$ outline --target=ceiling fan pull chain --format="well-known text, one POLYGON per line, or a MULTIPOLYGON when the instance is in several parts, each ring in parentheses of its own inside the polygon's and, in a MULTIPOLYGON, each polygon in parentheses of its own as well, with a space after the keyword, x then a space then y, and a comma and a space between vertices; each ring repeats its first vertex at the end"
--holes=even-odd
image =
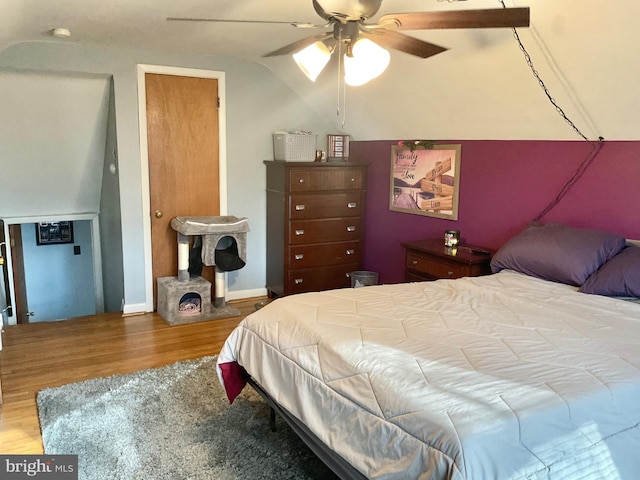
MULTIPOLYGON (((343 63, 344 61, 342 53, 343 46, 342 29, 340 29, 338 39, 338 91, 337 114, 339 118, 341 111, 341 102, 342 104, 342 112, 344 116, 346 107, 346 84, 343 73, 343 63)), ((343 115, 343 127, 346 119, 343 115)))
POLYGON ((338 46, 338 67, 337 90, 337 111, 336 113, 338 117, 341 111, 340 107, 341 97, 341 77, 342 65, 341 42, 339 39, 338 46))
POLYGON ((346 98, 347 88, 345 78, 344 80, 344 76, 342 81, 343 85, 343 116, 341 125, 342 129, 344 129, 346 125, 346 112, 347 108, 346 103, 346 98))

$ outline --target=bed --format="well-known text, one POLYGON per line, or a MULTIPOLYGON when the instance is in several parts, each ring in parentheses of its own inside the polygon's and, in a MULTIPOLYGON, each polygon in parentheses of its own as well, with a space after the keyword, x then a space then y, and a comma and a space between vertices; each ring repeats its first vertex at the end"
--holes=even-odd
MULTIPOLYGON (((245 318, 226 340, 218 360, 218 374, 232 402, 248 380, 312 439, 341 478, 412 479, 636 479, 640 466, 640 306, 635 300, 637 284, 633 273, 640 267, 640 248, 626 245, 623 239, 598 241, 595 251, 581 238, 579 257, 565 282, 541 278, 549 275, 536 266, 525 274, 531 239, 519 236, 494 256, 494 274, 480 277, 315 292, 280 298, 245 318), (590 294, 582 287, 617 261, 627 273, 622 282, 625 295, 590 294)), ((545 245, 546 269, 567 263, 567 243, 559 242, 557 258, 548 231, 541 230, 545 245)), ((612 287, 611 273, 596 286, 612 287)))

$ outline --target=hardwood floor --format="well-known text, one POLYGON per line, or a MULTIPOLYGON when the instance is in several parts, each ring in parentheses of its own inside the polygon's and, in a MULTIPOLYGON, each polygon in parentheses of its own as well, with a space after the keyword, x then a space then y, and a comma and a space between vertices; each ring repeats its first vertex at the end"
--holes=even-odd
POLYGON ((0 408, 0 454, 42 454, 43 449, 35 400, 36 393, 41 389, 98 377, 102 377, 166 365, 179 361, 217 354, 229 333, 246 315, 256 310, 254 305, 267 297, 259 297, 228 302, 241 311, 241 316, 171 327, 156 313, 125 317, 119 313, 85 317, 58 322, 38 323, 4 327, 3 338, 3 349, 0 353, 0 368, 3 402, 0 408))

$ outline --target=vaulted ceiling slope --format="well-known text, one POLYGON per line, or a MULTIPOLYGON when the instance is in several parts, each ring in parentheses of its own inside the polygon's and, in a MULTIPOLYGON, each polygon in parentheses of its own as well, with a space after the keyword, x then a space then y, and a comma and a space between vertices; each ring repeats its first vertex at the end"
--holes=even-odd
MULTIPOLYGON (((337 100, 341 90, 335 65, 327 67, 314 84, 303 75, 289 56, 263 58, 264 54, 309 35, 309 31, 282 24, 186 22, 169 22, 166 17, 197 17, 322 23, 309 0, 184 0, 180 2, 169 0, 66 0, 60 3, 43 0, 23 0, 0 3, 0 51, 14 43, 35 41, 84 43, 174 53, 235 56, 264 65, 341 130, 359 139, 420 138, 493 139, 581 139, 563 120, 541 89, 510 29, 406 31, 408 35, 448 48, 446 52, 423 60, 404 53, 392 50, 390 67, 383 75, 363 87, 347 88, 346 101, 337 114, 337 100), (69 28, 71 35, 67 40, 50 36, 53 27, 69 28)), ((505 0, 505 7, 531 7, 531 27, 517 29, 525 47, 552 97, 587 137, 624 140, 639 139, 640 89, 636 88, 640 65, 634 51, 640 40, 640 30, 636 25, 640 10, 636 0, 620 0, 614 3, 591 0, 505 0)), ((501 8, 500 0, 443 1, 439 0, 384 0, 373 21, 387 13, 467 9, 501 8)))

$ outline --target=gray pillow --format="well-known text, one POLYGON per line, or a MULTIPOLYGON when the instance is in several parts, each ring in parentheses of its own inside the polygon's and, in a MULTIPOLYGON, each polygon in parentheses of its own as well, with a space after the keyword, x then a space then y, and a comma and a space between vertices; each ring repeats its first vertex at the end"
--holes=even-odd
POLYGON ((598 270, 587 279, 580 289, 580 292, 591 294, 610 296, 629 297, 640 297, 640 247, 628 246, 620 253, 607 262, 598 270))
POLYGON ((553 223, 549 224, 531 224, 520 233, 504 244, 492 258, 491 267, 494 273, 504 269, 511 269, 535 277, 566 284, 580 286, 602 265, 622 251, 625 246, 625 239, 620 236, 602 231, 574 228, 561 224, 553 223))

